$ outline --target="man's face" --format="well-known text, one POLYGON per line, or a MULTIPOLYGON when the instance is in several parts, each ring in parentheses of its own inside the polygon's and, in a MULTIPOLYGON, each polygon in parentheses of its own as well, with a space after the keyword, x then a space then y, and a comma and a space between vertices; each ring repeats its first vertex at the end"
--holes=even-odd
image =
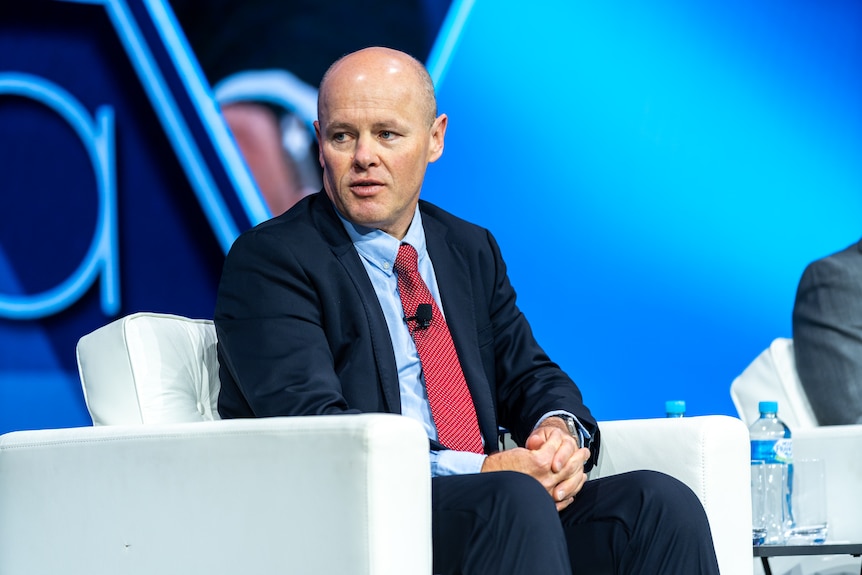
POLYGON ((397 57, 385 52, 364 51, 350 56, 331 72, 321 91, 320 119, 315 125, 320 147, 320 161, 324 171, 324 189, 342 215, 351 222, 382 230, 399 239, 407 233, 417 203, 427 164, 441 157, 447 119, 444 114, 432 121, 417 73, 397 57))

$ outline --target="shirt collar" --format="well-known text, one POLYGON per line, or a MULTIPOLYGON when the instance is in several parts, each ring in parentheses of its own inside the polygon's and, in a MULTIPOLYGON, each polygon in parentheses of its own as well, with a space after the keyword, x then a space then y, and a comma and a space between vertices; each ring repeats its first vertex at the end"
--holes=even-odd
POLYGON ((400 241, 379 229, 371 228, 350 222, 336 211, 358 253, 372 265, 388 275, 392 275, 395 260, 401 243, 408 243, 416 249, 419 261, 423 260, 426 256, 426 249, 424 229, 421 214, 417 204, 410 226, 404 238, 400 241))

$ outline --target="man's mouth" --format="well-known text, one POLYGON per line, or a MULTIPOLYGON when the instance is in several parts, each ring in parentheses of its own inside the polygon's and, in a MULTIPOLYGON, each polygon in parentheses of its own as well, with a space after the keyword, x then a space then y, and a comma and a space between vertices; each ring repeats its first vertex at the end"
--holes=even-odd
POLYGON ((351 182, 349 186, 352 192, 358 195, 370 195, 379 191, 384 185, 382 182, 375 180, 358 180, 351 182))

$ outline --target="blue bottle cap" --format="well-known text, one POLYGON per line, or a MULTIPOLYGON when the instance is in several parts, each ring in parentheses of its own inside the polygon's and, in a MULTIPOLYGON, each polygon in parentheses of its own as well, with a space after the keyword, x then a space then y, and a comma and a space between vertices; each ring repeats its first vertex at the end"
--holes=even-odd
POLYGON ((759 411, 762 413, 777 413, 778 405, 777 401, 760 401, 759 404, 759 411))
POLYGON ((685 401, 681 400, 671 400, 665 402, 665 410, 667 414, 684 414, 686 407, 685 401))

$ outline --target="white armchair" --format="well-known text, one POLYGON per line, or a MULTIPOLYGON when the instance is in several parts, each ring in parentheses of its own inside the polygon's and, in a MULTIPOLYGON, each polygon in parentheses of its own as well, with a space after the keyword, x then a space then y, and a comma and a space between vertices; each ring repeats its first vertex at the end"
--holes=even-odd
POLYGON ((326 575, 430 574, 432 569, 428 441, 420 424, 405 417, 383 414, 218 421, 216 403, 219 385, 213 322, 159 314, 136 313, 83 336, 76 350, 87 406, 96 427, 11 433, 0 437, 0 574, 9 575, 52 573, 97 575, 170 573, 214 575, 296 573, 326 575))
MULTIPOLYGON (((395 415, 332 416, 219 421, 215 405, 219 387, 213 323, 162 314, 139 313, 122 318, 82 338, 78 345, 78 362, 88 408, 97 427, 67 430, 18 432, 0 438, 0 573, 13 575, 38 572, 103 574, 168 572, 263 573, 431 574, 430 487, 427 441, 418 423, 395 415)), ((692 488, 706 507, 722 573, 747 575, 752 572, 748 486, 748 440, 744 424, 732 417, 668 419, 602 422, 603 446, 593 478, 634 469, 654 469, 674 475, 692 488)))
POLYGON ((431 574, 430 485, 427 440, 420 425, 400 416, 377 414, 347 417, 278 418, 128 426, 110 426, 15 432, 0 437, 0 573, 7 575, 59 574, 67 575, 242 574, 392 575, 431 574))

